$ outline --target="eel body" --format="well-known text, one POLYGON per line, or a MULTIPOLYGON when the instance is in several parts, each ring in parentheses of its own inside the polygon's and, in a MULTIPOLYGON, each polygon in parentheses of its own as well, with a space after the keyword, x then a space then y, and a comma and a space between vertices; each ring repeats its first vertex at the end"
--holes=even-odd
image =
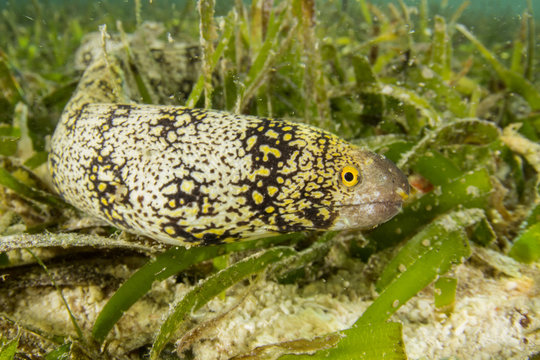
POLYGON ((358 148, 328 132, 310 126, 285 121, 174 106, 141 105, 132 103, 123 90, 121 70, 103 60, 93 62, 85 72, 73 97, 66 107, 52 139, 49 166, 54 186, 63 198, 79 209, 100 218, 121 229, 177 245, 204 245, 303 230, 324 230, 374 227, 397 214, 409 190, 407 179, 393 163, 374 153, 358 148))

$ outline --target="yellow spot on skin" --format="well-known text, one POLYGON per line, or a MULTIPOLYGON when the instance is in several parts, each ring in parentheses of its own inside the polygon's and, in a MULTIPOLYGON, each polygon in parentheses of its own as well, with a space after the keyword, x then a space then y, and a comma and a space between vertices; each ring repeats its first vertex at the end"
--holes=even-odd
POLYGON ((267 136, 274 139, 277 139, 279 135, 278 133, 271 129, 269 130, 264 134, 267 136))
MULTIPOLYGON (((297 169, 296 162, 292 161, 292 159, 289 159, 287 162, 287 166, 279 168, 281 169, 280 173, 286 175, 287 175, 296 171, 297 169)), ((310 164, 308 164, 303 168, 310 167, 310 164)))
POLYGON ((93 173, 90 177, 91 180, 94 181, 96 180, 96 177, 93 173))
POLYGON ((238 240, 238 239, 233 237, 229 237, 227 238, 222 239, 220 240, 224 242, 225 243, 230 243, 237 242, 238 240))
POLYGON ((181 186, 181 190, 186 193, 191 194, 191 192, 194 187, 194 182, 190 180, 183 180, 181 186))
POLYGON ((330 214, 327 208, 320 208, 318 212, 324 219, 325 220, 329 219, 330 215, 330 214))
POLYGON ((289 133, 285 133, 283 137, 284 141, 290 141, 292 139, 292 135, 289 133))
POLYGON ((292 130, 292 127, 290 126, 286 126, 281 129, 284 131, 288 131, 292 130))
POLYGON ((285 199, 281 204, 281 206, 286 207, 294 202, 293 201, 292 199, 285 199))
POLYGON ((112 217, 116 219, 121 220, 123 219, 122 216, 119 215, 117 211, 113 210, 112 213, 112 217))
POLYGON ((176 118, 176 122, 181 125, 188 123, 191 121, 191 117, 187 114, 183 113, 185 114, 177 115, 176 118))
POLYGON ((276 223, 276 214, 273 215, 268 218, 268 224, 273 225, 277 224, 276 223))
POLYGON ((208 233, 217 235, 221 235, 226 231, 222 229, 209 229, 209 230, 204 233, 208 233))
POLYGON ((319 191, 314 191, 316 192, 311 192, 311 196, 314 198, 318 199, 323 197, 324 195, 325 194, 319 191))
POLYGON ((109 130, 109 125, 105 124, 107 125, 104 125, 102 129, 104 130, 102 131, 105 131, 109 130))
POLYGON ((177 191, 177 185, 175 184, 171 184, 164 188, 163 188, 161 192, 164 194, 169 194, 171 195, 176 193, 177 191))
POLYGON ((269 195, 272 196, 278 191, 278 188, 273 186, 268 186, 267 189, 269 195))
POLYGON ((92 168, 92 172, 96 173, 98 170, 97 166, 95 164, 92 168))
POLYGON ((198 207, 194 207, 190 208, 186 209, 188 210, 179 209, 181 210, 180 212, 184 211, 187 215, 196 216, 199 214, 199 210, 198 207))
POLYGON ((257 130, 260 132, 262 132, 264 130, 264 126, 260 126, 257 130))
MULTIPOLYGON (((197 210, 195 209, 195 214, 193 214, 194 210, 194 209, 176 208, 175 210, 171 210, 166 212, 166 215, 177 219, 181 218, 185 218, 189 216, 191 213, 192 217, 198 215, 196 214, 197 210)), ((186 226, 189 223, 184 223, 186 224, 180 224, 186 226)))
POLYGON ((307 142, 305 140, 301 139, 298 139, 290 143, 291 146, 296 146, 302 148, 306 147, 307 146, 307 142))
POLYGON ((174 200, 170 200, 172 201, 169 201, 168 205, 172 208, 176 207, 176 201, 174 200))
POLYGON ((176 141, 177 140, 177 136, 175 132, 171 131, 170 130, 167 134, 167 137, 168 141, 172 143, 176 141))
POLYGON ((256 171, 256 173, 257 175, 268 176, 270 175, 270 173, 269 169, 262 167, 260 168, 256 171))
POLYGON ((256 204, 259 205, 263 202, 264 198, 262 194, 257 191, 253 191, 252 196, 253 199, 256 204))
POLYGON ((101 198, 101 202, 104 206, 108 206, 108 202, 106 198, 101 198))
MULTIPOLYGON (((248 179, 251 181, 254 181, 256 176, 259 175, 264 176, 268 176, 271 174, 270 173, 269 169, 262 167, 252 173, 248 175, 248 179)), ((250 188, 246 185, 244 185, 241 189, 242 192, 244 192, 248 190, 250 188)))
POLYGON ((255 144, 257 140, 257 136, 253 135, 255 136, 251 136, 247 141, 247 144, 246 151, 250 151, 253 147, 255 144))
POLYGON ((102 156, 98 156, 98 158, 97 158, 99 162, 102 162, 103 161, 103 157, 102 156))
POLYGON ((100 183, 98 186, 98 190, 101 192, 105 191, 107 186, 105 183, 100 183))
POLYGON ((202 213, 207 214, 209 209, 211 205, 209 203, 205 203, 204 205, 203 203, 202 213))
POLYGON ((273 155, 277 158, 281 157, 281 152, 277 149, 269 147, 271 146, 265 145, 261 145, 260 147, 260 151, 264 153, 263 160, 264 161, 268 161, 268 155, 269 153, 273 155))
POLYGON ((308 219, 302 218, 294 214, 284 214, 283 217, 286 221, 291 222, 298 223, 307 227, 313 227, 313 222, 308 219))
POLYGON ((281 177, 277 177, 277 179, 276 179, 279 184, 283 184, 284 183, 284 179, 281 177))
POLYGON ((259 187, 262 187, 263 185, 262 179, 261 181, 260 179, 257 183, 258 188, 259 187))
POLYGON ((268 213, 271 213, 275 211, 275 208, 271 206, 268 207, 264 210, 268 213))

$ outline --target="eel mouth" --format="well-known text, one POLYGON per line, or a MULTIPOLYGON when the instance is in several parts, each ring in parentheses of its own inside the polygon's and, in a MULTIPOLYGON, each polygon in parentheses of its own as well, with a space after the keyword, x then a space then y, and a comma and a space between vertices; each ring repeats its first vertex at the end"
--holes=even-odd
POLYGON ((382 201, 364 202, 366 203, 340 205, 339 208, 340 215, 339 219, 336 223, 336 229, 356 228, 359 229, 369 229, 374 227, 389 220, 397 214, 401 209, 403 201, 395 200, 380 200, 382 201))

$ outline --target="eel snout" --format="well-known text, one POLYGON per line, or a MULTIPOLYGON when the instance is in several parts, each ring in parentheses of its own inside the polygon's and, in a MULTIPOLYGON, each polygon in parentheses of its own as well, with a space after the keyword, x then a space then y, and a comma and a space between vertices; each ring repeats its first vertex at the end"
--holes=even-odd
POLYGON ((399 212, 404 201, 408 198, 409 192, 409 184, 406 176, 395 164, 380 155, 374 154, 369 154, 369 166, 363 167, 363 182, 348 201, 344 203, 340 213, 340 218, 336 224, 336 228, 340 229, 353 228, 368 229, 376 226, 389 220, 399 212))

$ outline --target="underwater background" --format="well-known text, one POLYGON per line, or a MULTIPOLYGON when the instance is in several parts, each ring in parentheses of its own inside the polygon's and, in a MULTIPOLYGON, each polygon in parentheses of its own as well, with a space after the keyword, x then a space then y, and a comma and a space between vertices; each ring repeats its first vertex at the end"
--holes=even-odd
MULTIPOLYGON (((37 21, 44 27, 53 29, 60 25, 66 26, 75 19, 86 27, 96 29, 99 24, 110 23, 121 19, 127 31, 135 27, 135 8, 133 1, 117 0, 99 1, 69 0, 16 1, 0 0, 0 9, 3 18, 0 24, 3 34, 0 45, 5 45, 8 38, 18 34, 13 27, 14 24, 25 27, 34 26, 37 21)), ((467 5, 459 19, 460 23, 471 27, 478 37, 489 44, 495 41, 506 41, 511 40, 519 26, 523 14, 527 7, 527 1, 499 0, 478 0, 470 1, 448 0, 428 0, 429 13, 449 17, 465 4, 467 5)), ((140 7, 145 21, 162 21, 174 24, 191 15, 196 15, 195 2, 188 0, 162 0, 158 2, 140 0, 140 7), (184 10, 194 12, 187 15, 184 10)), ((320 13, 329 9, 346 11, 355 16, 361 17, 359 1, 350 0, 317 0, 316 2, 319 13, 318 20, 321 26, 331 26, 339 16, 339 12, 334 11, 330 14, 320 13)), ((215 15, 224 16, 234 5, 235 0, 218 0, 215 6, 215 15)), ((531 0, 534 18, 537 22, 540 18, 540 2, 531 0)), ((382 6, 398 2, 387 0, 375 0, 370 3, 382 6)), ((411 6, 418 6, 422 0, 405 0, 404 4, 411 6)), ((246 5, 252 2, 243 0, 246 5)))
POLYGON ((0 359, 38 358, 181 359, 316 359, 339 358, 380 359, 540 359, 540 0, 407 1, 352 0, 214 1, 174 0, 74 1, 0 1, 0 359), (102 49, 103 39, 118 46, 114 56, 128 56, 135 102, 205 107, 242 114, 289 119, 317 126, 390 159, 407 175, 412 191, 400 214, 371 231, 300 233, 205 247, 169 247, 147 238, 138 238, 92 218, 65 203, 52 188, 46 163, 51 135, 86 66, 85 50, 102 49), (184 43, 195 44, 201 53, 185 93, 164 65, 183 63, 166 51, 184 43), (160 55, 173 56, 162 63, 160 55))

